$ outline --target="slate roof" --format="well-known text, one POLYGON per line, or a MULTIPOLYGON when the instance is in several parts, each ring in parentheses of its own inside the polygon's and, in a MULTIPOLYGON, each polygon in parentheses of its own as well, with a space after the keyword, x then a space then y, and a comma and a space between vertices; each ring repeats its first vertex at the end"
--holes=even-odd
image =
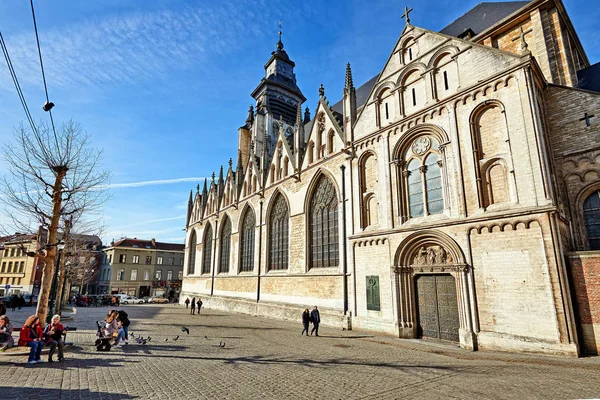
POLYGON ((163 250, 180 251, 184 251, 186 245, 182 244, 166 243, 147 240, 124 238, 115 243, 112 247, 128 247, 144 249, 163 250))
POLYGON ((580 89, 588 90, 598 92, 600 92, 600 62, 599 62, 581 70, 577 71, 578 85, 580 89))
POLYGON ((511 14, 515 12, 529 3, 529 1, 514 1, 512 2, 484 2, 480 3, 452 23, 441 30, 440 33, 452 36, 458 36, 470 29, 477 35, 494 25, 511 14))
MULTIPOLYGON (((356 90, 356 95, 357 109, 359 109, 367 102, 369 94, 377 81, 379 74, 378 74, 372 78, 362 85, 356 90)), ((343 114, 343 104, 342 99, 333 105, 333 110, 340 114, 343 114)))

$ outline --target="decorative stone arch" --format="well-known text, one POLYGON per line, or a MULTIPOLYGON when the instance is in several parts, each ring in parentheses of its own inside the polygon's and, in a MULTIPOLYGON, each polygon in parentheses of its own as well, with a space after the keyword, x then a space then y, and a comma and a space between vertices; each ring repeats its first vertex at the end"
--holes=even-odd
POLYGON ((408 76, 410 76, 413 72, 418 71, 421 75, 427 71, 427 66, 421 62, 416 62, 408 65, 404 69, 399 76, 396 82, 396 87, 404 87, 405 81, 408 76))
POLYGON ((588 197, 594 194, 595 192, 600 191, 600 182, 596 181, 582 188, 573 199, 573 204, 571 208, 572 218, 574 222, 573 226, 576 231, 576 244, 577 250, 590 250, 587 228, 585 224, 584 213, 584 204, 588 197))
POLYGON ((508 180, 508 168, 505 158, 496 157, 486 161, 486 162, 481 165, 482 187, 482 193, 483 205, 486 209, 497 204, 505 204, 510 202, 511 197, 510 192, 510 188, 508 180), (491 169, 501 167, 503 173, 502 178, 502 182, 499 182, 505 186, 503 187, 497 187, 498 181, 491 176, 491 169), (503 196, 501 192, 503 188, 506 192, 503 196))
POLYGON ((449 54, 453 57, 457 55, 460 51, 458 47, 454 45, 449 45, 441 48, 436 51, 431 57, 427 65, 427 69, 431 69, 436 67, 439 59, 444 55, 449 54))
POLYGON ((213 245, 214 235, 214 230, 211 223, 207 221, 202 233, 202 249, 201 270, 201 274, 209 274, 211 270, 212 262, 213 245))
POLYGON ((455 240, 443 232, 431 230, 425 230, 408 235, 399 245, 395 253, 393 271, 395 280, 394 284, 397 295, 397 314, 399 330, 399 336, 405 338, 414 338, 418 336, 417 284, 417 277, 421 275, 436 276, 452 276, 456 285, 458 329, 458 340, 461 347, 472 350, 476 350, 476 336, 474 332, 474 306, 471 302, 473 292, 472 281, 469 277, 472 272, 463 252, 455 240))
POLYGON ((381 98, 381 94, 386 90, 390 90, 391 91, 395 90, 397 86, 395 85, 397 84, 392 81, 386 81, 380 84, 379 84, 372 97, 372 101, 376 101, 376 100, 381 98))
POLYGON ((421 183, 423 198, 423 206, 419 215, 426 216, 430 214, 449 213, 450 203, 448 175, 446 167, 447 163, 446 156, 449 137, 443 129, 435 125, 430 124, 416 125, 407 131, 394 146, 393 155, 393 162, 396 166, 395 171, 396 177, 394 181, 396 189, 396 210, 398 210, 398 220, 400 224, 407 222, 412 215, 411 210, 409 193, 412 189, 410 185, 411 177, 421 177, 417 181, 421 183), (431 196, 435 193, 428 190, 425 183, 426 179, 435 175, 435 179, 441 179, 441 191, 443 200, 441 204, 431 196), (423 152, 416 155, 408 152, 418 140, 423 141, 428 146, 423 152), (408 170, 412 167, 409 163, 413 159, 418 159, 420 166, 413 171, 408 170), (439 159, 428 167, 423 163, 428 162, 432 153, 439 159), (410 175, 416 173, 420 175, 410 175))
POLYGON ((336 197, 341 204, 341 190, 338 184, 337 180, 331 172, 327 169, 319 168, 310 181, 306 191, 306 195, 304 201, 304 206, 303 211, 306 215, 310 210, 310 202, 314 192, 321 178, 324 177, 332 182, 334 188, 336 193, 336 197))
POLYGON ((373 158, 375 163, 375 180, 378 180, 377 155, 373 150, 367 150, 360 155, 358 162, 359 172, 358 176, 359 182, 359 188, 360 196, 359 200, 360 214, 360 225, 363 230, 370 226, 378 224, 379 214, 378 206, 375 211, 370 208, 373 204, 378 204, 377 193, 378 192, 376 187, 372 187, 370 191, 367 187, 367 177, 366 164, 369 159, 373 158), (374 217, 373 210, 377 214, 375 219, 374 217))
POLYGON ((224 213, 218 228, 219 229, 218 240, 218 273, 229 273, 231 265, 231 249, 233 225, 232 220, 227 213, 224 213))
POLYGON ((486 203, 484 182, 485 174, 485 165, 488 165, 489 161, 495 159, 503 159, 505 163, 505 177, 507 185, 509 202, 518 202, 518 194, 514 174, 511 173, 514 169, 513 165, 512 154, 509 147, 510 139, 509 127, 505 111, 505 106, 500 100, 490 99, 482 102, 475 107, 470 114, 469 120, 471 139, 473 163, 475 167, 475 177, 477 185, 479 208, 486 209, 486 203), (502 116, 503 127, 501 127, 504 131, 500 141, 505 147, 494 152, 485 154, 483 152, 483 145, 480 124, 480 119, 484 112, 497 107, 502 116), (512 174, 512 179, 509 178, 512 174))
POLYGON ((408 47, 415 46, 416 54, 410 54, 415 58, 418 54, 418 45, 416 40, 416 36, 410 34, 401 40, 400 45, 400 56, 402 64, 407 64, 411 62, 411 58, 406 51, 408 47))

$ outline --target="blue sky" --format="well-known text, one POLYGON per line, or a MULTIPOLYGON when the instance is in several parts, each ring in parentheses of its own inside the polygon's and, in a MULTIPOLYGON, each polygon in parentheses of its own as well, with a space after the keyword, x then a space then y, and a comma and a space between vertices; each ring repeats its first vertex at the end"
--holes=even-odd
MULTIPOLYGON (((283 20, 283 42, 288 53, 295 62, 298 84, 308 100, 306 104, 313 112, 317 101, 319 84, 323 83, 332 104, 341 97, 346 62, 352 63, 355 84, 360 85, 380 71, 405 24, 400 17, 405 4, 394 1, 373 0, 329 1, 237 1, 97 0, 93 1, 37 0, 35 6, 51 101, 55 102, 54 117, 58 122, 74 118, 91 136, 95 147, 104 149, 104 166, 112 172, 111 200, 104 206, 105 241, 123 236, 183 242, 187 198, 201 177, 209 176, 237 153, 237 128, 244 123, 249 105, 254 102, 250 95, 265 73, 263 67, 275 47, 279 20, 283 20)), ((0 6, 0 27, 27 100, 36 120, 48 117, 40 108, 45 101, 28 1, 1 1, 0 6)), ((479 3, 475 1, 412 1, 411 24, 433 30, 439 30, 479 3)), ((599 9, 593 1, 565 0, 565 5, 592 64, 600 60, 599 9)), ((0 72, 0 143, 10 142, 13 128, 25 118, 5 63, 1 59, 0 72)), ((0 159, 0 176, 6 172, 6 166, 0 159)))

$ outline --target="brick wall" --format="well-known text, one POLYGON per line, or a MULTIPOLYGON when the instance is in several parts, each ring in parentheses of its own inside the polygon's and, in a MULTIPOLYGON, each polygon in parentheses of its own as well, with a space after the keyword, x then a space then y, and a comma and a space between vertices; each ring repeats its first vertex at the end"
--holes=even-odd
POLYGON ((590 251, 588 252, 571 253, 569 256, 569 263, 577 310, 581 330, 580 335, 583 339, 583 350, 589 353, 600 354, 600 251, 590 251))

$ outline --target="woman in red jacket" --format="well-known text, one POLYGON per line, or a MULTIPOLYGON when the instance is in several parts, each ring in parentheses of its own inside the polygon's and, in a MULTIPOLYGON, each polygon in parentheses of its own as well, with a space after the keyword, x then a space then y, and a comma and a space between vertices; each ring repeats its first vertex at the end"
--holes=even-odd
POLYGON ((43 362, 41 359, 41 352, 44 344, 43 339, 43 332, 39 322, 39 318, 35 315, 33 315, 28 318, 23 326, 22 326, 18 343, 19 346, 27 346, 31 348, 28 361, 29 364, 33 364, 43 362))

